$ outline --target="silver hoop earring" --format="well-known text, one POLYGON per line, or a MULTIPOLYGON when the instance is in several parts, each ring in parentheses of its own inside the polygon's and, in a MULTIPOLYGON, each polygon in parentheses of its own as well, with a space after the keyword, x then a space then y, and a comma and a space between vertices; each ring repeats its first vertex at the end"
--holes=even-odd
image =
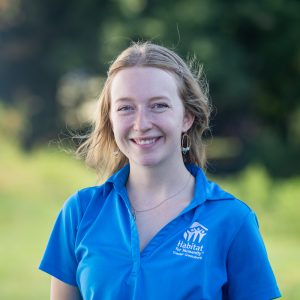
POLYGON ((181 150, 183 154, 184 155, 185 155, 190 151, 191 145, 191 139, 187 133, 186 132, 182 135, 181 142, 181 150))

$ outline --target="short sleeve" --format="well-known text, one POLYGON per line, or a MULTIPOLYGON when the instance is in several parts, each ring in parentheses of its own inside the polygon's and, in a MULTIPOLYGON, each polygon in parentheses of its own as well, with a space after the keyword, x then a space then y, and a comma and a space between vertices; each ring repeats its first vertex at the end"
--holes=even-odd
POLYGON ((277 298, 281 296, 272 270, 268 258, 265 246, 259 231, 257 219, 254 213, 250 212, 246 219, 238 231, 229 249, 227 264, 228 278, 227 295, 229 300, 250 300, 254 299, 259 300, 268 300, 277 298))
POLYGON ((77 286, 76 279, 76 275, 77 263, 75 255, 75 245, 77 229, 81 216, 80 207, 78 199, 78 194, 76 193, 66 201, 57 218, 48 242, 44 255, 40 264, 39 269, 51 275, 68 284, 77 286))

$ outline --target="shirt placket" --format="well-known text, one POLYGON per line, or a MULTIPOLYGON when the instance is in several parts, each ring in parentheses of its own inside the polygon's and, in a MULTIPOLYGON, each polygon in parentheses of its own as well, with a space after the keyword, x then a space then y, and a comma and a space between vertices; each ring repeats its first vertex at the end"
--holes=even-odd
POLYGON ((124 188, 120 191, 120 195, 123 201, 124 201, 127 208, 130 225, 131 231, 130 244, 131 242, 131 251, 132 259, 133 263, 130 275, 127 281, 128 284, 134 284, 136 281, 138 274, 140 270, 140 254, 139 237, 137 227, 132 213, 129 199, 125 188, 124 188))

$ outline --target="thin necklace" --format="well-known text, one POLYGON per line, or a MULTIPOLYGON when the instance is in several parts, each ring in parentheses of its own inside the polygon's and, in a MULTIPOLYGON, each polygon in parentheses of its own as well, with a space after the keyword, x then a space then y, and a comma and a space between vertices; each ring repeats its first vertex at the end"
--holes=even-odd
POLYGON ((160 203, 153 207, 147 209, 141 210, 139 210, 135 209, 133 205, 131 205, 132 209, 132 213, 133 213, 134 220, 136 220, 136 213, 141 213, 149 211, 154 209, 160 206, 168 200, 172 198, 173 198, 179 194, 184 191, 188 184, 192 176, 191 174, 188 178, 188 179, 182 189, 179 190, 179 191, 172 195, 166 198, 160 202, 160 203))

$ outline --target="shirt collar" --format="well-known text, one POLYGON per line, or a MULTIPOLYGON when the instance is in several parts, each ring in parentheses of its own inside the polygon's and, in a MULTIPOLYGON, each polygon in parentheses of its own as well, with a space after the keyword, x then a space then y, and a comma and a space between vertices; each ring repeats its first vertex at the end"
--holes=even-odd
MULTIPOLYGON (((193 205, 199 205, 203 203, 207 200, 225 200, 234 199, 234 196, 226 192, 222 189, 215 183, 207 179, 205 174, 203 170, 199 167, 193 164, 187 164, 186 166, 190 173, 194 176, 196 180, 195 185, 195 196, 193 200, 193 205)), ((107 181, 113 184, 117 192, 119 192, 124 189, 129 175, 130 167, 128 163, 127 165, 122 168, 110 177, 107 181)))
POLYGON ((219 185, 207 179, 207 178, 203 170, 199 167, 193 164, 192 164, 185 165, 192 175, 196 178, 195 195, 200 198, 199 200, 201 203, 207 200, 220 200, 233 199, 236 198, 232 195, 226 192, 222 189, 219 186, 219 185))
POLYGON ((125 165, 125 166, 115 173, 110 177, 108 179, 106 182, 108 183, 112 183, 117 191, 121 191, 125 186, 129 175, 130 168, 129 164, 125 165))

